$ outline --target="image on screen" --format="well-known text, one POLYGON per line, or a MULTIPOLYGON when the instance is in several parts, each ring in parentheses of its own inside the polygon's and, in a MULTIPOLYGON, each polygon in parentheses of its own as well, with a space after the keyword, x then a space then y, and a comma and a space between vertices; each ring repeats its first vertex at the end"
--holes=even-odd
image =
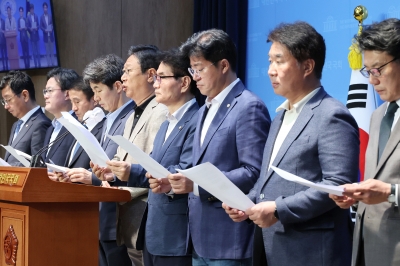
POLYGON ((28 69, 49 68, 59 66, 57 47, 52 5, 51 0, 0 0, 0 72, 18 69, 24 70, 28 69))

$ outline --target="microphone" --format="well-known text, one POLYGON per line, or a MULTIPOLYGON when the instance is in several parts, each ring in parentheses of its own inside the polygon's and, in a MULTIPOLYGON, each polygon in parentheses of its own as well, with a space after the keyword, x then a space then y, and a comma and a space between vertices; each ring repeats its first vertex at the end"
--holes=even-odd
MULTIPOLYGON (((53 145, 66 137, 71 132, 67 131, 62 134, 62 135, 57 137, 57 138, 40 149, 36 154, 31 157, 31 160, 30 167, 34 167, 47 168, 46 164, 45 163, 41 158, 41 155, 46 151, 50 149, 53 145)), ((87 118, 81 122, 82 126, 89 118, 90 117, 87 118)))

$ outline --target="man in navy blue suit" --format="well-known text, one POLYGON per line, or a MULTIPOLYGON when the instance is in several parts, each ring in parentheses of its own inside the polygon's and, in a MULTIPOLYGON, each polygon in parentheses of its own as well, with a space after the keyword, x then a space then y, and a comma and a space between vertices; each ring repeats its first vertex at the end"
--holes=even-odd
MULTIPOLYGON (((175 50, 163 53, 157 73, 153 78, 156 98, 157 102, 166 105, 168 109, 167 121, 163 122, 155 137, 153 149, 151 156, 172 173, 176 173, 176 168, 185 169, 192 166, 192 150, 193 138, 197 120, 197 112, 199 108, 195 98, 198 91, 188 72, 189 59, 175 50)), ((159 190, 160 194, 156 194, 150 191, 145 212, 142 219, 136 246, 137 250, 143 250, 143 260, 145 266, 159 265, 182 266, 191 265, 191 256, 186 243, 188 226, 186 218, 188 194, 174 195, 169 186, 166 190, 159 190)), ((149 182, 145 176, 146 170, 138 164, 131 164, 126 162, 111 161, 107 163, 112 172, 121 180, 128 181, 128 186, 135 187, 149 187, 149 182)), ((157 183, 159 182, 147 174, 151 181, 157 183)))
MULTIPOLYGON (((13 124, 8 144, 12 147, 30 155, 35 154, 44 146, 44 138, 46 131, 51 124, 50 120, 46 117, 41 108, 36 102, 34 85, 30 77, 25 73, 18 71, 11 71, 2 78, 0 85, 2 96, 1 102, 6 110, 19 120, 13 124)), ((11 165, 19 166, 23 165, 18 160, 13 157, 10 153, 6 152, 4 159, 11 165)))
MULTIPOLYGON (((85 83, 91 87, 94 94, 94 99, 108 114, 103 125, 100 143, 109 158, 112 159, 117 152, 118 145, 106 135, 122 135, 124 131, 126 122, 128 118, 133 112, 134 102, 128 98, 123 90, 121 79, 124 62, 117 56, 113 54, 109 54, 98 58, 86 66, 83 72, 83 76, 85 83)), ((125 244, 118 246, 116 240, 116 203, 110 202, 100 202, 99 237, 99 266, 112 266, 116 265, 127 266, 132 266, 125 244)), ((66 173, 71 182, 78 182, 98 186, 102 186, 102 181, 95 176, 92 172, 84 168, 73 168, 66 173)), ((126 183, 117 179, 113 182, 103 182, 103 185, 110 186, 126 186, 126 183)))
MULTIPOLYGON (((213 164, 220 170, 237 186, 245 193, 249 192, 259 177, 261 166, 263 149, 267 138, 270 124, 270 117, 267 109, 262 100, 246 89, 243 83, 238 79, 235 71, 236 67, 237 54, 235 45, 228 35, 221 30, 213 29, 194 34, 182 45, 181 49, 190 60, 191 67, 189 70, 201 93, 207 97, 205 105, 200 109, 193 144, 193 165, 209 162, 213 164)), ((199 186, 180 174, 173 174, 169 176, 169 181, 175 194, 189 193, 189 231, 193 246, 193 265, 251 265, 252 247, 254 224, 235 223, 227 216, 222 208, 222 202, 199 186)))

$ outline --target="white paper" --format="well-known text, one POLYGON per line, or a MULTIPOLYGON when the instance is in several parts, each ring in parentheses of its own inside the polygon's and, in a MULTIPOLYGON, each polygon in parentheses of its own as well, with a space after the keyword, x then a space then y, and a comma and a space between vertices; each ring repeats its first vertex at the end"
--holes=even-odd
POLYGON ((288 172, 273 166, 271 166, 271 167, 278 175, 287 180, 290 181, 306 186, 313 188, 317 190, 325 192, 339 196, 342 196, 344 191, 343 187, 330 185, 314 183, 303 178, 297 176, 288 172))
POLYGON ((31 155, 29 155, 23 152, 16 149, 15 148, 16 153, 21 156, 30 161, 31 161, 31 155))
POLYGON ((3 148, 4 148, 13 156, 21 163, 26 167, 29 167, 30 165, 29 161, 28 161, 23 157, 17 154, 16 150, 13 147, 9 146, 5 146, 0 144, 3 148))
POLYGON ((48 169, 49 169, 55 172, 59 172, 64 173, 68 170, 70 169, 66 167, 65 167, 52 164, 48 163, 46 163, 48 169))
POLYGON ((0 159, 0 166, 11 166, 11 165, 1 158, 0 159))
POLYGON ((254 203, 214 165, 208 162, 196 166, 186 170, 175 169, 179 172, 197 184, 230 207, 235 208, 239 210, 245 211, 255 205, 254 203))
POLYGON ((24 19, 20 19, 20 28, 23 29, 25 28, 25 20, 24 19))
POLYGON ((119 135, 113 136, 108 135, 108 137, 116 143, 127 152, 131 156, 148 172, 155 178, 163 178, 167 177, 171 173, 156 161, 130 141, 119 135))
POLYGON ((72 134, 82 147, 88 155, 91 160, 94 164, 98 164, 101 167, 106 167, 106 163, 109 159, 107 155, 100 145, 98 141, 93 134, 89 131, 73 117, 67 112, 62 112, 62 117, 57 120, 72 134))

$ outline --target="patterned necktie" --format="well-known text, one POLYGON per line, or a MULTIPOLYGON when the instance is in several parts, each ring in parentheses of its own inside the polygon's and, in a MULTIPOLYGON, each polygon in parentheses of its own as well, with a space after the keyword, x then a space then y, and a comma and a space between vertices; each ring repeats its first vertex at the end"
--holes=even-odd
POLYGON ((18 120, 14 133, 13 137, 13 141, 14 141, 20 130, 21 126, 23 122, 22 120, 18 120))
POLYGON ((391 102, 389 105, 385 115, 382 120, 381 123, 379 134, 378 155, 378 163, 379 161, 387 143, 391 133, 391 130, 394 118, 394 115, 399 107, 396 102, 391 102))

